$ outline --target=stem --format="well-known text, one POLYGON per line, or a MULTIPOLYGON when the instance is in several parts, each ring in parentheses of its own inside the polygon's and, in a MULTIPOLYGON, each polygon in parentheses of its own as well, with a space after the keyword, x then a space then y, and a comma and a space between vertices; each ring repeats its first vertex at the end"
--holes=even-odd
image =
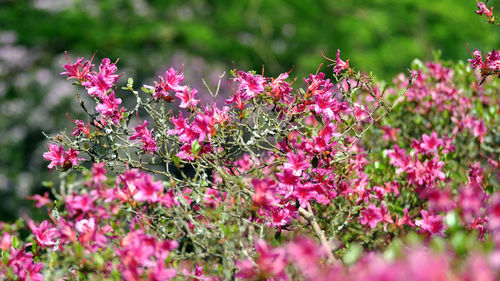
POLYGON ((307 210, 301 207, 299 207, 299 211, 302 216, 308 220, 313 227, 313 228, 321 243, 324 248, 327 249, 328 261, 335 264, 338 263, 332 252, 328 242, 325 235, 323 231, 318 224, 313 212, 310 204, 308 202, 307 205, 307 210))

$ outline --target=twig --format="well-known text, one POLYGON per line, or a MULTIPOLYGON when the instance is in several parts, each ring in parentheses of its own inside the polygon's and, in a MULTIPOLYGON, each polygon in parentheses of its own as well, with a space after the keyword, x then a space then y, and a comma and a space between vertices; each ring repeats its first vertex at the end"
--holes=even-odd
POLYGON ((308 202, 307 204, 307 210, 301 207, 299 207, 299 211, 302 216, 307 219, 312 226, 321 243, 323 247, 327 249, 327 253, 329 262, 334 264, 338 263, 332 252, 328 242, 324 233, 317 222, 313 212, 310 204, 308 202))

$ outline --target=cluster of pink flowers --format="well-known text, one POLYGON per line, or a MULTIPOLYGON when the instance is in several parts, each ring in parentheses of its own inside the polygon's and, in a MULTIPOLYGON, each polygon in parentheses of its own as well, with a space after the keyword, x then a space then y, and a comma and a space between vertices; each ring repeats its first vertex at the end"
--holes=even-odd
POLYGON ((489 10, 487 7, 485 3, 480 1, 476 0, 478 8, 479 9, 474 12, 477 14, 486 16, 491 23, 494 23, 493 7, 492 6, 489 10))
POLYGON ((479 50, 475 49, 473 53, 471 53, 473 59, 468 59, 468 61, 474 69, 479 69, 482 76, 495 75, 500 77, 500 51, 496 50, 495 49, 485 55, 483 60, 483 54, 479 50))
POLYGON ((193 161, 195 156, 203 154, 212 151, 212 147, 210 144, 212 136, 216 133, 217 127, 222 125, 230 119, 228 114, 229 108, 218 109, 215 104, 212 108, 206 106, 203 112, 199 111, 194 120, 190 124, 183 116, 181 111, 178 118, 172 117, 172 124, 174 125, 174 129, 166 131, 170 135, 178 135, 180 143, 183 143, 177 156, 184 160, 193 161), (200 147, 198 151, 193 151, 193 146, 196 142, 200 147))
POLYGON ((169 191, 165 192, 162 181, 154 181, 151 175, 142 171, 135 169, 131 169, 118 176, 116 180, 116 186, 114 192, 114 198, 124 201, 128 201, 132 199, 137 202, 160 203, 167 207, 173 207, 176 203, 173 192, 169 191))
POLYGON ((43 154, 44 160, 51 161, 47 167, 52 170, 55 167, 60 167, 66 169, 79 165, 79 161, 84 160, 83 158, 78 158, 79 152, 71 148, 64 150, 63 146, 54 144, 50 144, 48 147, 48 151, 43 154))
POLYGON ((146 85, 145 86, 153 90, 153 97, 155 100, 162 99, 168 102, 173 102, 174 98, 168 94, 173 91, 175 93, 182 93, 187 87, 179 84, 184 80, 184 76, 182 73, 182 68, 177 72, 172 67, 167 71, 165 73, 165 79, 159 75, 160 82, 154 82, 155 84, 154 86, 150 86, 146 85))
POLYGON ((146 234, 141 230, 136 230, 130 232, 120 240, 120 245, 117 249, 117 255, 121 262, 119 269, 122 273, 124 280, 142 280, 141 276, 147 275, 148 280, 157 281, 165 281, 170 280, 178 274, 175 269, 166 267, 164 262, 169 255, 170 251, 174 250, 179 244, 175 241, 160 241, 154 237, 146 234))
POLYGON ((145 152, 151 153, 155 152, 158 150, 155 139, 153 138, 152 134, 152 130, 150 131, 146 126, 150 123, 146 120, 141 124, 139 119, 139 126, 135 127, 135 131, 130 138, 130 140, 140 139, 141 140, 143 145, 142 148, 145 152))
POLYGON ((122 102, 121 98, 116 98, 113 88, 119 79, 120 75, 114 74, 117 70, 116 63, 111 63, 110 59, 108 58, 103 59, 99 67, 99 72, 92 71, 94 66, 90 60, 83 63, 84 58, 79 58, 75 63, 71 64, 68 59, 68 64, 63 67, 68 71, 61 73, 61 75, 66 75, 70 79, 76 79, 80 81, 81 85, 85 87, 89 95, 97 99, 98 103, 95 110, 103 115, 107 119, 111 120, 114 124, 118 124, 123 117, 123 113, 127 110, 120 106, 122 102))
MULTIPOLYGON (((394 88, 386 89, 371 82, 371 77, 349 68, 348 60, 342 61, 338 49, 331 80, 322 71, 305 77, 305 89, 294 90, 287 72, 274 78, 234 69, 231 83, 235 88, 224 106, 206 105, 197 99, 198 91, 183 84, 184 74, 171 68, 155 84, 142 90, 154 98, 128 112, 120 108, 121 100, 115 97, 114 88, 118 78, 116 64, 105 58, 96 73, 91 61, 68 63, 63 74, 78 81, 96 101, 100 120, 90 115, 91 122, 73 121, 75 142, 58 141, 66 146, 51 144, 43 157, 50 161, 49 168, 77 166, 80 160, 78 149, 87 152, 94 163, 91 168, 81 167, 81 177, 69 178, 54 195, 56 203, 45 196, 32 196, 38 206, 58 207, 40 224, 27 219, 32 234, 19 246, 17 228, 7 229, 0 237, 0 247, 8 257, 2 262, 15 270, 0 269, 1 278, 13 276, 22 280, 42 280, 44 271, 52 273, 52 262, 62 269, 60 278, 100 277, 115 280, 169 280, 173 279, 212 280, 234 279, 259 280, 474 280, 477 272, 460 270, 459 265, 473 266, 482 273, 481 280, 494 280, 500 267, 494 260, 500 253, 500 197, 491 174, 499 167, 495 150, 498 141, 493 134, 500 119, 485 106, 499 103, 493 90, 461 76, 468 73, 436 62, 429 63, 414 72, 411 79, 399 77, 394 88), (424 244, 414 249, 399 244, 409 232, 424 244), (470 236, 486 250, 480 255, 466 243, 458 240, 470 236), (426 247, 434 243, 446 248, 441 254, 430 252, 426 247), (129 128, 130 112, 137 115, 139 125, 129 128), (389 261, 381 257, 380 250, 398 258, 389 261), (147 112, 153 120, 139 120, 139 112, 147 112), (179 111, 164 109, 178 100, 179 111), (394 98, 399 88, 407 88, 406 93, 394 98), (403 104, 398 107, 390 107, 394 100, 403 104), (116 153, 111 157, 101 151, 116 153)), ((127 88, 140 99, 130 79, 127 88)))

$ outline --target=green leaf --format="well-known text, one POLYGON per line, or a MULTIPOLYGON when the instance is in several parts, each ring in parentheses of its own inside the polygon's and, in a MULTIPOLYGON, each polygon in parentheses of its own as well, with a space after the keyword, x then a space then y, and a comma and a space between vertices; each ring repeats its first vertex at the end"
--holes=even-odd
POLYGON ((83 255, 83 251, 84 251, 83 247, 80 243, 76 242, 74 246, 74 252, 77 257, 81 257, 83 255))
POLYGON ((192 147, 191 151, 193 155, 197 155, 201 150, 202 148, 198 141, 196 140, 192 143, 192 147))
POLYGON ((172 160, 176 166, 179 166, 181 161, 181 160, 178 156, 174 155, 171 156, 172 160))
POLYGON ((100 267, 104 264, 104 260, 102 256, 99 254, 94 254, 94 262, 100 267))
POLYGON ((6 264, 9 262, 10 257, 10 253, 7 251, 2 251, 2 255, 3 263, 6 264))
POLYGON ((128 78, 127 82, 127 86, 128 88, 132 88, 133 86, 134 81, 133 78, 129 77, 131 78, 128 78))
POLYGON ((35 254, 36 253, 38 249, 38 245, 36 241, 37 240, 33 241, 32 248, 32 252, 35 254))
POLYGON ((19 249, 19 241, 17 237, 16 236, 12 236, 11 241, 12 245, 15 249, 19 249))
POLYGON ((459 225, 459 219, 457 213, 453 211, 452 211, 448 213, 447 214, 445 219, 447 226, 448 224, 448 228, 457 228, 459 225))
POLYGON ((344 262, 349 265, 354 264, 358 259, 361 255, 363 251, 362 247, 358 244, 354 243, 350 245, 343 257, 344 262))
POLYGON ((53 186, 53 182, 51 181, 42 181, 42 186, 48 188, 54 187, 53 186))
POLYGON ((424 67, 425 67, 423 62, 419 59, 414 59, 411 64, 411 68, 414 69, 424 69, 424 67))

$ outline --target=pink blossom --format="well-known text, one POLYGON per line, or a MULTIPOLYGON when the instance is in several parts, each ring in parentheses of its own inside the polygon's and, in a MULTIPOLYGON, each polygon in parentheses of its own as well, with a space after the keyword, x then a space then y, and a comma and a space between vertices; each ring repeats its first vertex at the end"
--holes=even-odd
POLYGON ((80 220, 75 223, 75 228, 81 233, 86 233, 95 232, 97 228, 96 223, 96 219, 93 217, 89 219, 84 219, 80 220))
POLYGON ((35 236, 35 238, 38 244, 43 248, 54 246, 56 243, 55 239, 56 241, 58 234, 58 232, 49 221, 45 220, 38 226, 31 220, 29 220, 28 225, 35 236))
POLYGON ((82 82, 92 69, 94 65, 92 63, 93 57, 90 61, 86 61, 83 65, 82 62, 85 58, 78 58, 74 64, 71 64, 67 56, 67 52, 65 50, 65 56, 67 63, 64 67, 66 71, 59 74, 62 75, 66 75, 68 80, 73 78, 77 79, 81 82, 82 82))
POLYGON ((472 52, 473 59, 468 59, 468 61, 471 65, 474 68, 481 67, 482 69, 483 62, 482 58, 481 51, 475 49, 473 53, 472 52))
POLYGON ((96 105, 95 110, 104 115, 106 119, 111 119, 114 124, 119 124, 119 122, 123 117, 123 112, 125 112, 125 108, 121 107, 120 109, 119 107, 122 102, 121 98, 115 98, 115 94, 113 90, 109 95, 105 95, 101 97, 101 102, 96 105))
POLYGON ((6 232, 5 231, 2 235, 1 233, 0 245, 0 249, 4 251, 8 251, 11 246, 12 236, 10 233, 6 232))
POLYGON ((296 154, 292 152, 288 152, 287 155, 287 160, 288 161, 283 164, 283 168, 292 170, 292 174, 296 176, 299 176, 310 167, 310 163, 302 151, 300 151, 300 152, 296 154))
POLYGON ((37 208, 41 208, 43 206, 48 204, 52 202, 49 198, 49 196, 48 192, 45 192, 43 196, 42 196, 38 194, 31 196, 25 197, 30 200, 36 201, 35 205, 37 208))
POLYGON ((488 10, 487 6, 482 2, 478 2, 480 1, 476 0, 478 7, 479 10, 476 10, 475 13, 479 15, 485 15, 485 16, 490 18, 493 17, 493 7, 492 7, 488 10))
POLYGON ((390 140, 397 142, 397 135, 401 130, 398 128, 391 128, 388 126, 383 126, 382 129, 384 132, 382 138, 387 141, 390 140))
POLYGON ((462 215, 463 215, 466 222, 470 222, 481 215, 481 209, 485 202, 485 197, 486 195, 484 190, 479 183, 473 182, 467 185, 459 190, 458 205, 462 211, 462 215))
POLYGON ((112 63, 109 58, 104 58, 101 63, 99 67, 99 73, 90 73, 85 76, 87 80, 81 84, 86 87, 87 91, 90 96, 101 98, 101 99, 107 95, 108 90, 110 90, 119 79, 120 75, 113 74, 117 71, 116 64, 112 63))
POLYGON ((335 63, 335 65, 333 69, 333 72, 338 76, 342 70, 349 69, 349 63, 348 65, 349 59, 344 62, 344 61, 340 59, 340 51, 338 48, 336 56, 336 60, 334 61, 332 59, 326 58, 323 54, 323 57, 335 63))
POLYGON ((141 202, 148 202, 153 203, 158 201, 158 196, 162 193, 163 189, 163 185, 161 181, 154 182, 150 174, 142 173, 141 176, 141 180, 136 182, 137 192, 133 196, 134 200, 141 202))
POLYGON ((287 254, 294 265, 298 267, 305 275, 310 280, 319 280, 316 278, 320 276, 322 272, 320 267, 321 259, 326 257, 329 250, 324 247, 320 246, 316 241, 310 238, 306 237, 298 237, 286 246, 287 254))
POLYGON ((142 150, 152 154, 152 153, 157 151, 158 148, 156 144, 156 140, 154 139, 152 135, 152 131, 148 130, 147 125, 150 123, 146 120, 141 124, 139 119, 139 126, 135 127, 135 131, 130 138, 130 140, 140 139, 143 143, 142 150))
POLYGON ((162 99, 168 102, 173 102, 174 98, 171 96, 169 96, 169 91, 180 92, 184 90, 186 86, 179 85, 184 80, 184 76, 182 72, 182 66, 177 73, 174 68, 170 67, 165 73, 165 79, 159 75, 160 82, 154 81, 154 87, 149 86, 145 86, 154 89, 153 96, 154 100, 162 99))
POLYGON ((306 207, 308 202, 313 199, 318 195, 314 188, 314 185, 310 183, 305 183, 307 184, 299 184, 295 186, 292 194, 293 198, 297 199, 300 206, 300 207, 304 208, 306 207))
POLYGON ((255 242, 255 248, 258 256, 255 260, 255 265, 249 260, 239 261, 235 262, 238 269, 237 278, 243 278, 247 280, 260 280, 272 278, 272 280, 290 280, 284 270, 286 263, 286 258, 284 250, 279 248, 275 249, 270 248, 262 239, 255 242))
POLYGON ((488 217, 488 223, 490 230, 495 231, 496 231, 500 230, 500 193, 498 192, 492 196, 491 202, 488 207, 487 211, 488 217))
POLYGON ((49 151, 43 154, 44 159, 51 161, 51 162, 48 166, 51 170, 55 167, 61 167, 66 169, 78 165, 79 161, 85 159, 81 158, 78 158, 79 152, 70 147, 67 151, 64 151, 64 148, 55 144, 51 144, 47 147, 49 151))
POLYGON ((252 180, 252 184, 255 190, 253 197, 253 202, 258 206, 266 207, 274 205, 280 201, 274 196, 275 182, 271 179, 263 179, 261 180, 256 178, 252 180))
POLYGON ((427 134, 423 134, 422 137, 422 141, 420 144, 420 148, 427 153, 437 153, 440 146, 442 146, 443 141, 438 137, 437 133, 433 131, 429 137, 427 134))
POLYGON ((75 150, 72 148, 67 149, 64 154, 65 160, 64 167, 68 167, 77 166, 80 160, 85 160, 82 158, 78 158, 79 153, 80 152, 75 150))
POLYGON ((44 159, 51 161, 51 162, 48 166, 48 168, 52 170, 55 167, 62 166, 65 162, 66 160, 64 154, 64 150, 63 146, 59 146, 55 144, 51 144, 47 147, 49 151, 44 153, 43 155, 44 159))
POLYGON ((446 227, 443 222, 441 215, 431 215, 425 210, 421 210, 422 219, 419 219, 415 220, 415 225, 420 227, 420 232, 424 233, 430 236, 438 235, 439 236, 443 236, 444 238, 444 231, 446 227))
POLYGON ((25 252, 25 245, 22 249, 17 249, 11 248, 10 255, 7 265, 8 268, 12 269, 12 272, 18 276, 21 281, 44 281, 45 279, 41 272, 44 266, 43 263, 35 263, 33 259, 33 254, 25 252))
POLYGON ((77 215, 77 214, 81 213, 85 214, 89 212, 95 207, 94 204, 94 200, 86 194, 82 194, 84 195, 70 195, 65 197, 66 208, 71 216, 77 215))
POLYGON ((99 186, 101 186, 107 179, 106 174, 107 172, 106 167, 106 163, 104 162, 100 162, 102 163, 94 163, 91 169, 92 174, 92 178, 91 181, 94 185, 99 186))
POLYGON ((264 91, 264 78, 260 75, 255 75, 249 72, 238 71, 237 76, 234 80, 238 85, 238 93, 242 99, 246 100, 250 99, 264 91))
MULTIPOLYGON (((161 260, 158 260, 156 264, 150 271, 148 275, 150 281, 168 281, 173 279, 177 274, 177 273, 176 269, 172 268, 166 268, 165 266, 165 262, 161 260)), ((200 279, 198 280, 202 280, 204 279, 200 279)))
POLYGON ((396 222, 395 222, 398 227, 401 227, 406 224, 407 225, 414 227, 415 227, 415 225, 412 221, 411 218, 408 213, 408 208, 404 208, 403 212, 403 216, 401 218, 397 217, 396 218, 396 222))
POLYGON ((482 143, 484 142, 484 138, 487 132, 487 128, 486 128, 484 120, 476 121, 472 129, 472 132, 473 136, 479 138, 480 143, 482 143))
POLYGON ((380 208, 372 204, 371 204, 361 212, 361 216, 357 219, 359 220, 361 224, 366 225, 371 228, 375 228, 379 222, 383 221, 384 217, 383 216, 380 208))
POLYGON ((271 85, 271 89, 270 93, 274 98, 276 101, 280 100, 288 104, 292 101, 292 98, 290 94, 292 92, 292 88, 291 88, 289 83, 285 82, 285 79, 289 78, 288 77, 288 73, 281 73, 276 79, 272 78, 272 80, 270 84, 271 85))
POLYGON ((192 109, 197 105, 200 100, 195 99, 196 95, 197 97, 198 91, 195 89, 190 89, 186 86, 183 90, 176 93, 175 96, 181 100, 181 104, 179 106, 182 108, 188 108, 192 109))

